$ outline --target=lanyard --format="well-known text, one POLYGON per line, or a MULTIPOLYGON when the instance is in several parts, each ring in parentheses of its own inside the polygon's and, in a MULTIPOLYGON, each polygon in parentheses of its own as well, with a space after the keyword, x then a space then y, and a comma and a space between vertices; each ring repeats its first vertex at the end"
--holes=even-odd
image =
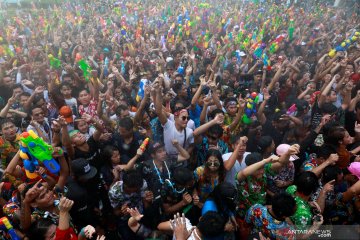
MULTIPOLYGON (((153 159, 153 164, 157 175, 161 184, 164 184, 164 182, 161 176, 160 172, 155 163, 153 159)), ((168 175, 169 180, 171 177, 171 175, 166 163, 167 162, 164 162, 168 175)))

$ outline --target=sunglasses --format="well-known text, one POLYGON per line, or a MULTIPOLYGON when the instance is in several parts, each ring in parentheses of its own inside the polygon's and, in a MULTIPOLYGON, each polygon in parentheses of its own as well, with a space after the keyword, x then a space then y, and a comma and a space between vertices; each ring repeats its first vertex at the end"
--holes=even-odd
POLYGON ((186 121, 190 120, 189 116, 183 116, 180 118, 184 121, 185 121, 188 120, 186 121))
POLYGON ((215 167, 219 167, 220 166, 220 162, 206 162, 206 166, 209 167, 213 167, 211 166, 215 167))

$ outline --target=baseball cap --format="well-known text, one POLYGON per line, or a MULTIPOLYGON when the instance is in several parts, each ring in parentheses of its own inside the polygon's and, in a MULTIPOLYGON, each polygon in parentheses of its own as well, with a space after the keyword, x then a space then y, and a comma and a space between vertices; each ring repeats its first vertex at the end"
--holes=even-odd
POLYGON ((59 114, 64 117, 66 122, 69 123, 73 123, 73 117, 71 108, 68 106, 62 106, 59 111, 59 114))
POLYGON ((78 158, 80 159, 76 159, 71 162, 71 168, 74 175, 75 176, 82 180, 88 180, 93 178, 97 173, 97 169, 89 164, 89 161, 82 158, 78 158))
POLYGON ((155 152, 161 148, 165 147, 164 143, 160 142, 155 142, 149 146, 149 152, 152 154, 156 153, 155 152))
MULTIPOLYGON (((287 152, 290 147, 290 145, 288 144, 280 144, 276 149, 276 154, 279 156, 281 156, 287 152)), ((292 161, 298 160, 299 158, 299 157, 295 155, 291 155, 289 160, 292 161)))

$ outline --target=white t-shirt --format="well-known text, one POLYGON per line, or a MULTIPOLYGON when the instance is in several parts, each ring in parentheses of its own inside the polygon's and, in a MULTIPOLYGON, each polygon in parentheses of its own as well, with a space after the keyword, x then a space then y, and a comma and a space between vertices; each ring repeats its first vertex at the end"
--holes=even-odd
POLYGON ((168 155, 177 155, 178 153, 177 149, 173 146, 172 141, 172 140, 177 139, 179 143, 182 147, 187 148, 193 143, 194 143, 193 130, 187 127, 186 128, 186 135, 185 146, 183 145, 185 136, 185 131, 180 132, 176 129, 175 124, 175 123, 169 120, 168 119, 165 125, 163 125, 164 142, 166 151, 168 155))
MULTIPOLYGON (((226 182, 228 182, 236 186, 235 179, 236 174, 240 171, 247 167, 247 166, 245 163, 245 159, 248 154, 250 154, 250 152, 245 152, 243 156, 243 159, 240 164, 239 161, 236 160, 234 165, 230 170, 226 172, 225 181, 226 182)), ((232 152, 222 155, 222 157, 224 162, 228 160, 232 154, 232 152)))
MULTIPOLYGON (((76 110, 77 108, 77 100, 75 98, 71 98, 69 99, 65 99, 65 102, 67 106, 69 106, 73 111, 73 108, 74 106, 76 110)), ((75 114, 74 112, 73 114, 75 114)))
MULTIPOLYGON (((195 124, 193 120, 191 119, 190 118, 187 124, 187 127, 193 130, 194 132, 195 128, 195 124)), ((171 113, 168 118, 168 120, 172 120, 170 121, 175 122, 174 117, 173 113, 172 115, 171 113)))

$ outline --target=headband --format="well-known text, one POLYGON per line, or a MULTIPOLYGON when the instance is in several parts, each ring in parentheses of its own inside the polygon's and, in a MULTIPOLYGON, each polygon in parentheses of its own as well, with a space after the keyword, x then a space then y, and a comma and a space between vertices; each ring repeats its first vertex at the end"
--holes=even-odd
POLYGON ((237 102, 235 101, 229 101, 226 106, 227 107, 231 105, 237 105, 237 102))
POLYGON ((187 112, 187 109, 182 109, 180 110, 175 112, 174 115, 174 116, 178 116, 182 113, 187 112))

